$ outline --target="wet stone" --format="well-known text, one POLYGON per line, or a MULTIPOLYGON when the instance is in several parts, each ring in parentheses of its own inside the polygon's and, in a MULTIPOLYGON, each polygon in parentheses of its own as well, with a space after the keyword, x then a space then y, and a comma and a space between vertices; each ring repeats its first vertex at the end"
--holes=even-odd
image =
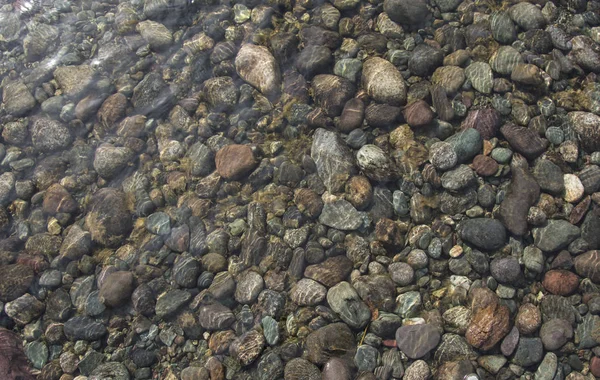
POLYGON ((396 341, 399 349, 412 359, 418 359, 426 355, 437 346, 440 341, 440 333, 434 326, 425 324, 423 325, 418 325, 404 326, 398 329, 396 333, 396 341))
POLYGON ((361 300, 357 292, 349 283, 344 281, 331 288, 327 293, 327 301, 333 311, 337 313, 343 321, 347 323, 351 327, 355 329, 362 329, 371 318, 371 312, 367 305, 361 300))
POLYGON ((162 318, 166 317, 171 316, 176 312, 182 307, 189 302, 192 296, 189 292, 182 290, 175 289, 167 292, 158 297, 155 308, 155 312, 158 317, 162 318))
POLYGON ((527 367, 538 364, 542 361, 543 357, 543 347, 542 342, 540 338, 531 338, 521 337, 512 361, 514 363, 523 367, 527 367))
POLYGON ((379 353, 377 349, 371 346, 367 345, 360 345, 357 349, 354 361, 359 371, 373 371, 380 361, 380 357, 379 353))
POLYGON ((341 230, 356 230, 364 223, 360 213, 347 201, 343 199, 337 199, 339 200, 325 203, 319 219, 322 224, 341 230))
POLYGON ((100 289, 100 297, 107 306, 116 307, 128 302, 133 291, 133 283, 134 279, 132 273, 127 271, 119 271, 111 274, 104 280, 100 289))
POLYGON ((106 327, 102 324, 88 317, 82 316, 77 316, 68 320, 64 325, 64 332, 66 337, 71 341, 82 340, 91 341, 96 340, 106 335, 107 331, 106 327))

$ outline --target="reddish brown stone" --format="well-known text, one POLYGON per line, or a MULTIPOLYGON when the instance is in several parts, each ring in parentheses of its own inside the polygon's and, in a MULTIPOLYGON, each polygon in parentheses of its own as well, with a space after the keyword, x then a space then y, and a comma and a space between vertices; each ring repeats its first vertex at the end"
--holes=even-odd
POLYGON ((497 172, 499 165, 495 160, 490 157, 482 155, 477 155, 473 161, 473 168, 477 173, 478 175, 483 176, 489 176, 493 175, 497 172))
POLYGON ((591 196, 586 196, 578 205, 574 207, 569 216, 569 222, 574 225, 578 224, 583 218, 586 214, 588 210, 591 203, 591 196))
POLYGON ((64 187, 59 184, 54 184, 48 188, 44 194, 43 203, 42 207, 44 212, 51 215, 54 215, 58 213, 72 213, 77 210, 78 206, 77 202, 72 197, 68 191, 64 187))
POLYGON ((497 133, 500 126, 500 117, 497 111, 492 108, 487 108, 483 109, 475 110, 470 111, 461 125, 461 131, 469 128, 473 128, 480 132, 483 139, 488 140, 494 137, 497 133))
POLYGON ((551 270, 546 273, 544 278, 542 284, 546 290, 553 294, 557 295, 566 296, 570 295, 576 291, 578 287, 579 283, 579 279, 577 275, 569 271, 560 269, 561 270, 551 270))
POLYGON ((468 343, 474 347, 485 351, 489 350, 495 346, 503 337, 507 335, 511 328, 510 321, 510 311, 506 306, 497 304, 480 309, 474 314, 470 324, 467 329, 465 337, 468 343))
POLYGON ((521 334, 532 334, 540 328, 542 321, 542 316, 540 311, 538 307, 530 303, 526 303, 520 307, 515 320, 515 324, 521 334))
POLYGON ((593 375, 597 378, 600 377, 600 357, 593 357, 590 362, 590 370, 593 375))
POLYGON ((324 204, 321 198, 317 193, 310 189, 305 188, 301 188, 296 190, 294 194, 294 202, 299 210, 311 218, 317 218, 321 213, 324 204))
POLYGON ((133 291, 133 274, 128 271, 118 271, 113 273, 112 273, 106 278, 101 287, 99 293, 100 297, 107 306, 114 307, 120 306, 128 301, 133 291))
POLYGON ((256 167, 257 163, 249 146, 245 145, 234 145, 226 145, 218 151, 215 158, 216 170, 221 177, 234 180, 241 179, 256 167))
POLYGON ((109 130, 114 128, 113 124, 125 116, 125 113, 127 105, 127 100, 126 96, 120 93, 116 93, 108 97, 102 104, 98 112, 98 117, 101 122, 107 126, 109 130))
POLYGON ((410 127, 423 127, 429 124, 434 118, 434 114, 430 107, 428 103, 422 100, 419 100, 414 102, 407 106, 404 110, 404 116, 407 123, 410 127))
POLYGON ((471 290, 470 294, 471 302, 471 310, 474 315, 480 310, 491 306, 495 307, 498 303, 498 297, 493 291, 486 287, 479 287, 471 290))
POLYGON ((22 347, 22 339, 16 334, 3 328, 0 328, 0 379, 12 379, 33 380, 34 378, 30 373, 28 362, 22 347))

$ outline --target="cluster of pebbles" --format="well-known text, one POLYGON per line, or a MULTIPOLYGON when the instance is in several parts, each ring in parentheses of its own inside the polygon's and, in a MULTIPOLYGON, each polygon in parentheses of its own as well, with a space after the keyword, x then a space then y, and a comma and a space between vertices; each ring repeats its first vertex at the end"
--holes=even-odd
POLYGON ((0 378, 7 379, 71 380, 76 379, 253 380, 490 379, 579 380, 600 377, 600 2, 593 0, 330 0, 128 0, 17 0, 0 6, 0 72, 2 99, 0 121, 0 378))

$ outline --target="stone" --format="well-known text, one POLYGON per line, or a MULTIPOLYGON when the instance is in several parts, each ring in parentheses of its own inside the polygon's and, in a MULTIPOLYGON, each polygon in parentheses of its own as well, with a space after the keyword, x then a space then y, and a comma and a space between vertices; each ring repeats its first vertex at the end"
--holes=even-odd
POLYGON ((453 146, 458 159, 458 163, 464 163, 476 155, 481 151, 483 144, 483 140, 479 131, 470 127, 469 129, 459 132, 445 140, 453 146))
POLYGON ((96 149, 93 163, 93 167, 100 176, 105 179, 112 179, 121 174, 125 168, 131 161, 134 156, 134 152, 128 147, 117 147, 110 144, 102 144, 96 149))
POLYGON ((287 380, 299 379, 314 380, 321 380, 321 374, 318 367, 314 364, 305 359, 301 358, 294 358, 287 363, 285 367, 284 374, 284 379, 287 380))
POLYGON ((462 222, 461 225, 460 235, 462 239, 475 246, 481 249, 488 250, 496 250, 504 246, 506 239, 506 231, 502 223, 495 219, 483 218, 477 218, 473 219, 468 219, 462 222))
POLYGON ((311 156, 317 167, 317 172, 323 183, 329 191, 333 193, 343 191, 346 181, 356 173, 356 168, 354 164, 354 156, 348 147, 335 132, 328 131, 324 129, 317 129, 313 136, 313 141, 311 149, 311 156))
POLYGON ((140 34, 147 42, 149 44, 150 48, 157 51, 161 51, 166 49, 173 44, 173 36, 169 29, 161 23, 149 20, 144 21, 140 22, 136 25, 136 29, 140 34))
POLYGON ((525 235, 528 231, 527 227, 527 217, 529 208, 535 204, 539 198, 540 190, 539 186, 529 172, 524 169, 516 168, 512 172, 512 179, 506 195, 500 206, 499 216, 505 227, 513 234, 519 236, 525 235))
POLYGON ((234 144, 232 145, 227 145, 218 151, 215 157, 215 161, 216 169, 220 176, 229 180, 236 180, 244 177, 257 166, 258 163, 255 159, 252 151, 250 147, 246 145, 240 145, 234 144))
POLYGON ((192 295, 187 291, 178 289, 174 289, 166 292, 160 295, 157 299, 155 307, 155 312, 159 318, 163 318, 174 315, 178 311, 191 300, 192 295))
POLYGON ((56 81, 62 90, 63 94, 70 98, 77 99, 83 97, 86 92, 95 80, 95 73, 92 67, 88 65, 81 65, 79 66, 60 66, 55 69, 53 74, 56 81))
POLYGON ((240 337, 233 342, 230 347, 230 352, 232 356, 239 360, 240 363, 244 366, 250 365, 258 358, 264 347, 266 342, 262 333, 256 330, 251 330, 240 337))
POLYGON ((41 302, 31 295, 27 293, 5 304, 4 309, 7 316, 9 317, 19 325, 23 326, 31 322, 41 316, 45 309, 45 304, 41 302))
POLYGON ((556 354, 550 352, 545 355, 534 376, 534 380, 550 380, 554 379, 557 370, 558 364, 558 359, 556 354))
POLYGON ((427 20, 432 16, 427 6, 427 2, 420 0, 416 1, 398 0, 386 0, 384 3, 384 12, 389 16, 391 20, 401 25, 412 29, 424 25, 427 20))
POLYGON ((465 70, 466 78, 470 80, 472 84, 474 89, 482 93, 487 94, 491 93, 493 85, 493 75, 492 70, 488 63, 484 62, 474 62, 468 66, 465 70))
POLYGON ((268 96, 274 96, 280 91, 281 83, 281 74, 276 60, 266 47, 250 44, 244 44, 239 50, 235 59, 235 66, 238 73, 243 80, 255 87, 264 94, 268 96))
POLYGON ((477 155, 473 160, 473 168, 478 175, 483 176, 491 176, 497 173, 499 166, 495 160, 488 156, 481 155, 477 155))
POLYGON ((578 201, 583 197, 585 190, 583 185, 580 180, 576 175, 572 174, 564 174, 564 197, 565 201, 570 203, 574 203, 578 201))
POLYGON ((118 271, 108 275, 101 285, 99 295, 105 305, 112 307, 118 307, 129 301, 130 298, 133 291, 133 283, 134 279, 132 273, 128 271, 118 271))
POLYGON ((408 62, 408 68, 414 75, 421 76, 427 76, 433 73, 437 68, 443 64, 444 55, 442 50, 429 46, 428 44, 423 43, 418 45, 413 51, 408 62))
POLYGON ((353 98, 356 92, 356 87, 354 83, 343 77, 329 74, 320 74, 315 76, 311 82, 312 93, 316 104, 321 107, 321 110, 325 112, 326 116, 331 117, 335 117, 340 115, 347 101, 353 98))
POLYGON ((39 151, 46 153, 65 149, 71 144, 72 138, 70 130, 63 124, 59 121, 47 118, 37 118, 31 123, 30 132, 33 146, 39 151))
POLYGON ((515 23, 516 23, 521 27, 526 30, 535 29, 542 29, 546 24, 546 20, 543 15, 541 9, 535 5, 531 3, 520 3, 511 7, 508 12, 515 23))
POLYGON ((2 98, 4 101, 4 109, 10 114, 17 117, 25 115, 35 107, 36 101, 25 84, 20 80, 16 80, 5 84, 3 89, 2 98))
POLYGON ((436 142, 430 147, 429 156, 430 161, 437 169, 442 170, 448 170, 455 166, 458 160, 457 155, 452 145, 447 142, 436 142))
POLYGON ((418 100, 405 107, 404 112, 404 117, 408 125, 413 128, 421 128, 426 126, 430 124, 433 120, 434 114, 427 102, 422 100, 418 100))
POLYGON ((227 329, 235 320, 235 316, 229 308, 217 302, 203 305, 198 309, 199 321, 200 325, 204 328, 211 331, 227 329))
POLYGON ((102 188, 94 193, 88 207, 88 211, 85 220, 85 224, 90 233, 92 241, 106 246, 113 247, 118 245, 127 237, 133 226, 131 214, 128 209, 125 194, 121 191, 114 188, 102 188))
POLYGON ((395 180, 399 177, 399 170, 391 159, 382 149, 375 145, 367 144, 360 148, 356 155, 356 161, 359 168, 364 172, 366 176, 375 181, 383 182, 387 182, 395 180))
POLYGON ((475 176, 473 170, 469 166, 465 165, 459 165, 459 166, 451 170, 444 173, 441 177, 441 184, 444 189, 455 192, 462 190, 467 187, 471 185, 475 182, 475 176))
POLYGON ((418 359, 425 356, 439 344, 441 336, 439 330, 432 325, 426 324, 419 324, 400 327, 396 332, 396 341, 399 349, 412 359, 418 359))
POLYGON ((542 318, 540 310, 534 305, 530 303, 526 303, 521 305, 515 319, 515 325, 519 330, 520 335, 529 335, 535 333, 540 327, 542 322, 542 318))
POLYGON ((546 290, 553 294, 564 296, 568 296, 574 293, 577 289, 579 285, 579 280, 578 276, 571 272, 563 269, 556 270, 551 270, 546 273, 542 282, 542 284, 546 290))
POLYGON ((334 201, 325 203, 323 209, 319 218, 319 222, 330 227, 342 230, 356 230, 364 223, 360 213, 347 201, 343 199, 339 199, 334 201))
POLYGON ((490 271, 492 275, 498 282, 508 284, 514 283, 522 279, 523 274, 521 270, 520 265, 517 259, 511 256, 508 257, 496 258, 490 263, 490 271))
POLYGON ((24 295, 32 284, 34 277, 34 272, 32 268, 28 266, 20 264, 12 264, 8 265, 0 265, 0 301, 5 302, 10 302, 24 295))
POLYGON ((300 306, 316 306, 324 300, 327 294, 327 289, 322 285, 311 279, 304 278, 293 286, 290 292, 290 297, 293 302, 300 306))
POLYGON ((577 227, 564 220, 549 220, 546 226, 538 228, 534 228, 533 231, 534 244, 543 251, 548 253, 557 251, 566 247, 573 241, 580 236, 580 229, 577 227))
POLYGON ((368 306, 362 301, 354 288, 347 282, 343 281, 329 289, 327 293, 327 301, 333 311, 337 313, 341 319, 351 327, 358 330, 363 328, 371 318, 371 312, 368 306))
POLYGON ((503 135, 508 141, 513 149, 524 156, 528 159, 534 159, 546 151, 548 145, 548 141, 539 137, 537 133, 530 129, 516 125, 511 123, 507 123, 499 129, 503 135))
POLYGON ((586 151, 590 153, 595 151, 600 150, 600 132, 597 127, 600 122, 600 116, 594 114, 590 112, 574 111, 568 113, 567 116, 569 123, 575 132, 582 147, 586 151))
POLYGON ((353 262, 344 255, 330 257, 321 263, 307 266, 304 272, 304 276, 319 282, 327 287, 332 287, 345 280, 352 270, 353 262))
POLYGON ((64 323, 64 332, 66 337, 70 340, 74 341, 79 340, 92 341, 97 340, 106 335, 107 331, 106 327, 102 323, 94 321, 92 318, 84 316, 75 316, 64 323))
POLYGON ((573 338, 573 328, 567 321, 560 319, 551 319, 542 324, 539 335, 546 350, 551 351, 557 350, 573 338))
POLYGON ((556 195, 560 195, 563 193, 565 186, 562 170, 557 165, 546 159, 541 159, 537 161, 532 173, 539 185, 541 190, 556 195))
POLYGON ((474 313, 465 335, 467 342, 476 348, 486 351, 492 348, 503 338, 508 334, 511 328, 510 322, 509 311, 506 306, 498 304, 493 304, 486 307, 481 308, 474 313))
POLYGON ((577 256, 573 261, 576 273, 582 277, 591 279, 595 283, 600 284, 600 251, 593 250, 577 256))
POLYGON ((361 81, 363 87, 374 100, 381 103, 385 103, 393 105, 402 105, 406 103, 407 86, 401 74, 391 62, 381 58, 373 57, 364 62, 363 67, 361 81))
POLYGON ((527 367, 538 364, 542 361, 543 357, 543 347, 542 342, 540 338, 529 338, 521 337, 512 361, 516 364, 523 367, 527 367))
POLYGON ((338 357, 353 360, 356 350, 356 346, 353 334, 347 325, 343 323, 332 323, 310 333, 306 339, 306 356, 309 361, 315 364, 320 365, 325 364, 327 360, 333 357, 338 357))

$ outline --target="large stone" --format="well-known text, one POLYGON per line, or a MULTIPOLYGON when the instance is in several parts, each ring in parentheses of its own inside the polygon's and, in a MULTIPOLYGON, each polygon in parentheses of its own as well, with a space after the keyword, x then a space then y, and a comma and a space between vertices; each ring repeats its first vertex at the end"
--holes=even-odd
POLYGON ((306 356, 309 361, 318 365, 323 365, 332 357, 339 357, 350 360, 353 360, 356 350, 356 345, 354 335, 347 325, 343 323, 332 323, 321 328, 311 333, 306 339, 306 356))
POLYGON ((427 2, 424 0, 386 0, 384 3, 384 10, 393 21, 410 28, 416 28, 425 24, 431 16, 431 14, 427 6, 427 2))
POLYGON ((501 220, 507 229, 514 235, 521 236, 527 233, 527 217, 529 209, 538 199, 540 192, 539 186, 529 172, 521 168, 513 168, 513 172, 512 180, 505 197, 500 206, 500 211, 499 215, 501 220))
POLYGON ((244 44, 240 49, 235 59, 235 64, 237 72, 243 80, 255 87, 264 94, 268 96, 275 96, 280 91, 281 83, 281 76, 279 67, 276 60, 266 47, 250 44, 244 44))
POLYGON ((354 156, 346 144, 335 132, 328 131, 324 129, 317 129, 313 136, 313 141, 311 149, 311 156, 315 163, 317 168, 317 172, 323 183, 330 192, 334 193, 343 191, 346 181, 356 173, 356 168, 354 164, 354 156))
POLYGON ((533 236, 535 245, 543 251, 549 253, 554 252, 566 247, 574 240, 580 236, 580 229, 565 220, 549 220, 546 226, 533 229, 533 236))
POLYGON ((91 235, 93 241, 106 246, 118 246, 127 236, 133 227, 132 218, 127 206, 127 201, 123 192, 114 188, 103 188, 94 193, 88 207, 88 212, 85 219, 85 224, 91 235))
POLYGON ((426 355, 437 346, 440 341, 441 335, 439 331, 435 326, 428 324, 418 324, 416 325, 409 325, 401 327, 396 331, 396 342, 399 349, 412 359, 418 359, 426 355))
POLYGON ((488 250, 495 250, 500 248, 505 244, 506 238, 506 231, 501 222, 495 219, 483 218, 476 218, 474 219, 468 219, 461 223, 461 230, 460 234, 462 239, 472 244, 481 249, 488 250))
POLYGON ((511 328, 509 309, 505 305, 495 304, 478 310, 473 316, 465 335, 468 342, 476 348, 486 351, 492 348, 503 338, 508 334, 511 328))
POLYGON ((369 59, 363 64, 362 77, 362 86, 375 101, 395 105, 402 105, 406 103, 406 98, 407 86, 401 74, 391 62, 381 58, 374 57, 369 59))
POLYGON ((333 311, 337 313, 341 319, 354 329, 362 329, 371 318, 371 312, 368 306, 362 301, 354 288, 347 282, 343 281, 331 288, 327 293, 327 301, 333 311))
POLYGON ((257 166, 258 162, 254 158, 253 153, 250 147, 246 145, 228 145, 220 149, 215 156, 215 163, 217 171, 222 178, 235 180, 241 179, 257 166))

